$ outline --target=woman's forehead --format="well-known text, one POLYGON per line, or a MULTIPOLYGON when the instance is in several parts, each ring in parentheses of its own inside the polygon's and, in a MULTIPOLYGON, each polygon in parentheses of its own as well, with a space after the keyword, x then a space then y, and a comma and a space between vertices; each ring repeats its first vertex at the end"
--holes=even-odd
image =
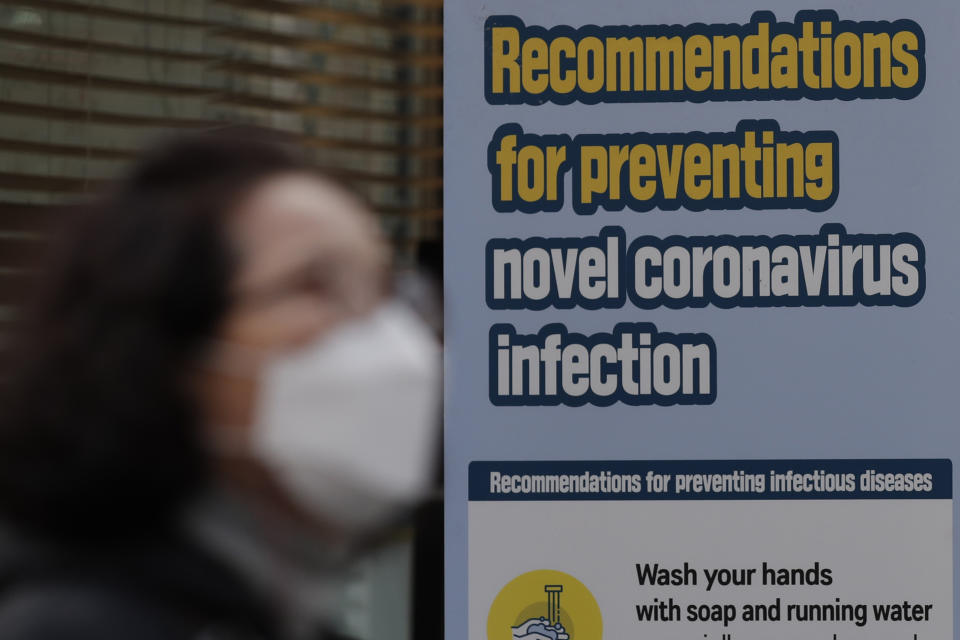
POLYGON ((360 234, 374 233, 370 213, 361 201, 342 187, 321 177, 302 173, 291 173, 270 178, 254 188, 239 205, 236 218, 238 229, 241 233, 247 232, 256 237, 282 235, 289 233, 360 234))
POLYGON ((374 218, 360 201, 340 186, 308 174, 290 174, 269 179, 254 189, 240 205, 233 220, 233 236, 244 257, 243 279, 263 280, 304 263, 337 255, 360 261, 379 261, 382 251, 379 233, 374 218))

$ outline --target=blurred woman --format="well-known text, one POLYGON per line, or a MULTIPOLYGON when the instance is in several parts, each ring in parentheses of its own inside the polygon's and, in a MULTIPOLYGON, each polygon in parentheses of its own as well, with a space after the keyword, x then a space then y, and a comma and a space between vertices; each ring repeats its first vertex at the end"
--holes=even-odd
POLYGON ((296 625, 297 574, 357 544, 416 502, 428 485, 435 442, 439 356, 430 334, 409 312, 389 299, 389 254, 368 208, 352 193, 261 132, 183 136, 153 149, 107 194, 88 205, 56 240, 17 331, 0 403, 0 637, 5 640, 64 639, 269 639, 286 637, 296 625))

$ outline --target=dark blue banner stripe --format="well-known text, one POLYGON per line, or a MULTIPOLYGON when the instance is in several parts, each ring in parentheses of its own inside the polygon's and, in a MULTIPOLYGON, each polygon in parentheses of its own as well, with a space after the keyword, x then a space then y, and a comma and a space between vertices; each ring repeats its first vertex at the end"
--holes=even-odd
POLYGON ((861 499, 952 499, 952 462, 947 459, 825 459, 818 460, 556 461, 475 461, 469 465, 469 500, 474 501, 596 500, 784 500, 861 499))

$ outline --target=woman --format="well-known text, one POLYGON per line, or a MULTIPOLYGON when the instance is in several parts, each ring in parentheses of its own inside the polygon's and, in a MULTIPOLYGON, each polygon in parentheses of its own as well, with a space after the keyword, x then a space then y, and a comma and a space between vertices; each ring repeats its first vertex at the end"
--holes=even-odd
POLYGON ((157 147, 106 195, 89 204, 55 243, 16 335, 0 406, 0 633, 5 640, 283 638, 295 619, 296 583, 288 575, 309 569, 378 530, 418 498, 429 480, 438 372, 436 345, 410 314, 387 300, 388 253, 369 210, 349 192, 261 132, 185 136, 157 147))

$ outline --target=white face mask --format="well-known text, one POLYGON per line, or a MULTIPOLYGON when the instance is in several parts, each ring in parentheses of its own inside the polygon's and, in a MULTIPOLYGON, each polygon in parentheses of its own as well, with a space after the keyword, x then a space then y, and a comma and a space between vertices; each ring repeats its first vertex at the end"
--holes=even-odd
POLYGON ((279 356, 268 365, 263 375, 252 432, 252 454, 268 468, 298 506, 324 520, 354 532, 374 527, 422 498, 430 485, 438 429, 441 361, 438 342, 410 310, 392 302, 359 321, 344 325, 304 349, 279 356))

